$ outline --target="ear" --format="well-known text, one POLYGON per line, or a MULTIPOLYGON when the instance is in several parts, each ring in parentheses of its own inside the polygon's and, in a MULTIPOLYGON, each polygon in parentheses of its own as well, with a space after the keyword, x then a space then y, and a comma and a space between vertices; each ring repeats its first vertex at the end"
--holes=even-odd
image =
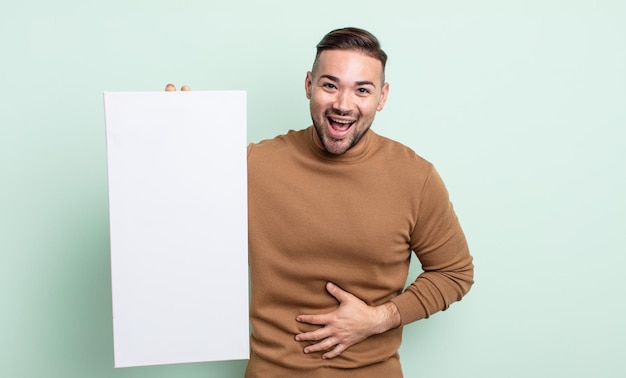
POLYGON ((378 103, 377 110, 377 111, 381 111, 383 108, 386 102, 388 96, 389 90, 389 85, 388 83, 384 83, 378 103))
POLYGON ((310 72, 307 72, 305 80, 305 92, 307 99, 311 100, 312 81, 312 72, 308 71, 310 72))

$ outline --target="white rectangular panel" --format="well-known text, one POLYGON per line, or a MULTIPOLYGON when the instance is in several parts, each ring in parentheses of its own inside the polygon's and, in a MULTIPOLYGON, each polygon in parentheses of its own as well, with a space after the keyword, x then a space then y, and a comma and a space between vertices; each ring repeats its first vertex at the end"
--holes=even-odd
POLYGON ((241 91, 194 91, 188 92, 104 93, 108 168, 115 367, 122 367, 239 359, 246 359, 249 355, 247 243, 246 107, 246 93, 241 91))

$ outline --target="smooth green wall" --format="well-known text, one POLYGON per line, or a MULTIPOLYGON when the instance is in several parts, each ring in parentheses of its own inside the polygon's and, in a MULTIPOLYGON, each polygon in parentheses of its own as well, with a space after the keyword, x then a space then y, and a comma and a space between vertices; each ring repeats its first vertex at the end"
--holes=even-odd
POLYGON ((626 377, 623 359, 626 325, 624 268, 626 264, 626 3, 622 1, 336 1, 169 1, 1 0, 0 11, 0 220, 0 377, 241 377, 246 361, 113 369, 113 358, 103 91, 163 90, 165 83, 189 84, 196 89, 243 89, 248 90, 250 142, 310 124, 303 83, 320 37, 333 28, 351 25, 364 27, 378 35, 390 57, 387 78, 391 85, 390 99, 374 126, 378 132, 401 141, 435 163, 446 182, 475 256, 477 284, 466 298, 448 311, 406 327, 401 353, 406 377, 626 377))

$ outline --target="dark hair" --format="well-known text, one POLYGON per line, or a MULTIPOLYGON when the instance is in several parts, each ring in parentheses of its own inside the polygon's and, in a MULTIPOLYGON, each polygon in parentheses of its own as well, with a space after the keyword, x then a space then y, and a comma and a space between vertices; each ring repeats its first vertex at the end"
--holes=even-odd
POLYGON ((313 67, 315 71, 317 61, 321 53, 326 50, 355 50, 377 59, 382 63, 383 73, 387 62, 387 55, 381 48, 379 41, 373 34, 365 30, 353 27, 348 27, 334 30, 325 35, 316 47, 317 51, 313 67))

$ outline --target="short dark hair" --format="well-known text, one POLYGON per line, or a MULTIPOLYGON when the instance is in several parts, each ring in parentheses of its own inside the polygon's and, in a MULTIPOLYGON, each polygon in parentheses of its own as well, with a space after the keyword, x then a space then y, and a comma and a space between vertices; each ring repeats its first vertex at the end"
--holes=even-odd
POLYGON ((355 50, 377 59, 381 62, 384 74, 387 59, 387 55, 382 49, 378 40, 374 35, 367 31, 356 27, 347 27, 334 30, 325 35, 320 42, 316 45, 317 51, 312 69, 315 70, 318 59, 321 53, 326 50, 355 50))

